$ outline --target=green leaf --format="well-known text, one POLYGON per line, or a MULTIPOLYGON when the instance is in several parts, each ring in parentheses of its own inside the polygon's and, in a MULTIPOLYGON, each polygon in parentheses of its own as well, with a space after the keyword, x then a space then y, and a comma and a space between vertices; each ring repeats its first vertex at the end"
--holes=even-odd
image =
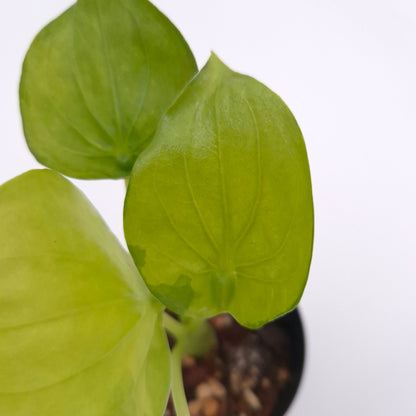
POLYGON ((83 178, 122 178, 128 176, 138 155, 147 145, 163 113, 195 73, 197 68, 192 53, 182 36, 167 18, 146 0, 80 0, 40 32, 29 49, 23 67, 20 89, 20 103, 25 135, 30 149, 39 162, 72 177, 83 178))
POLYGON ((152 416, 163 415, 166 407, 167 400, 170 390, 170 380, 169 378, 171 366, 171 356, 169 347, 164 330, 160 324, 155 327, 155 330, 146 360, 144 366, 143 383, 140 384, 140 389, 137 400, 140 405, 141 415, 146 416, 152 416))
POLYGON ((301 297, 307 278, 311 257, 313 233, 313 207, 309 167, 302 135, 292 114, 279 97, 255 79, 232 72, 214 54, 206 66, 188 86, 163 118, 152 143, 138 159, 133 170, 125 203, 124 226, 129 249, 152 293, 175 312, 205 317, 226 311, 232 313, 239 322, 249 327, 257 327, 295 307, 301 297))
MULTIPOLYGON (((10 416, 115 416, 138 416, 147 415, 140 398, 144 393, 157 396, 165 404, 170 381, 170 365, 163 365, 153 356, 156 347, 166 363, 169 352, 161 321, 161 305, 148 291, 129 256, 123 249, 85 197, 68 181, 56 173, 45 170, 28 172, 0 186, 0 378, 0 414, 10 416), (152 370, 160 372, 159 385, 147 384, 147 374, 152 370)), ((160 407, 153 415, 162 415, 164 410, 160 407)))

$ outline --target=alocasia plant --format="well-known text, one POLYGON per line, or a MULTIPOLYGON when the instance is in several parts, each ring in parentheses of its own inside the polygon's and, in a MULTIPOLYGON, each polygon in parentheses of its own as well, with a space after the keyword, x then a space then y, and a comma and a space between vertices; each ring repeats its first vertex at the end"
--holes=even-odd
POLYGON ((146 0, 81 0, 40 32, 30 49, 24 63, 20 92, 24 130, 29 147, 40 162, 68 176, 83 178, 124 178, 128 184, 124 213, 124 230, 130 254, 123 249, 86 198, 61 174, 48 170, 30 171, 0 186, 0 230, 2 238, 0 254, 0 414, 10 416, 114 416, 162 416, 171 389, 178 416, 189 415, 183 388, 180 362, 183 354, 205 354, 215 342, 215 335, 205 319, 222 312, 231 313, 241 324, 254 329, 296 307, 306 283, 311 256, 313 235, 313 208, 309 168, 303 137, 292 114, 280 98, 257 80, 230 70, 214 54, 197 76, 195 61, 182 36, 166 18, 146 0), (172 353, 168 347, 165 329, 177 339, 172 353), (178 315, 179 320, 164 312, 166 307, 178 315))

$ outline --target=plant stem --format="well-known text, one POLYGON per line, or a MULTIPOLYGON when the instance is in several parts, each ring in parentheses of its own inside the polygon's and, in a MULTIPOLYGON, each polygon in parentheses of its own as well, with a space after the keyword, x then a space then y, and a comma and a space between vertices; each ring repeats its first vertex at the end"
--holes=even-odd
POLYGON ((177 340, 181 338, 185 333, 186 332, 186 328, 184 324, 183 324, 167 313, 165 312, 163 315, 163 325, 166 331, 171 335, 177 340))
POLYGON ((180 342, 178 342, 173 349, 172 354, 172 397, 176 414, 179 416, 190 416, 190 414, 184 388, 182 373, 181 359, 183 354, 182 351, 182 346, 180 342))
POLYGON ((188 405, 183 384, 182 367, 181 362, 183 355, 188 354, 196 356, 202 356, 210 351, 216 342, 216 336, 214 330, 205 320, 185 319, 181 322, 177 320, 165 312, 163 316, 163 323, 165 330, 176 338, 176 343, 172 351, 172 375, 171 388, 174 407, 178 416, 190 416, 188 405))

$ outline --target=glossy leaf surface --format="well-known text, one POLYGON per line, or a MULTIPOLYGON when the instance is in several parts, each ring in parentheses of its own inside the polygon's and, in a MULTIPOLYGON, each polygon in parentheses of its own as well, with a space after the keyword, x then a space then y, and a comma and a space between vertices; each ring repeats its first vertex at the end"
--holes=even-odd
POLYGON ((188 46, 181 35, 168 19, 146 0, 79 0, 76 4, 42 30, 31 45, 23 66, 20 90, 21 109, 26 139, 31 151, 40 162, 69 176, 80 178, 122 178, 128 176, 135 160, 148 143, 162 114, 172 102, 196 71, 196 64, 188 46))
MULTIPOLYGON (((170 380, 169 351, 161 325, 161 304, 150 295, 130 257, 123 249, 85 197, 68 181, 56 173, 46 170, 28 172, 0 186, 0 414, 10 416, 74 416, 136 416, 149 415, 144 407, 143 395, 157 396, 162 406, 166 403, 170 380), (147 374, 151 371, 158 371, 158 384, 148 383, 147 374), (155 350, 160 358, 155 359, 155 350)), ((152 414, 161 416, 164 410, 160 407, 152 414)))
POLYGON ((294 308, 301 297, 307 278, 311 256, 313 232, 313 206, 308 161, 302 136, 294 117, 279 97, 255 79, 231 71, 214 54, 204 69, 187 87, 164 117, 151 145, 138 159, 132 173, 125 205, 124 228, 130 251, 148 286, 157 297, 176 313, 205 317, 224 311, 231 312, 241 324, 254 328, 294 308))

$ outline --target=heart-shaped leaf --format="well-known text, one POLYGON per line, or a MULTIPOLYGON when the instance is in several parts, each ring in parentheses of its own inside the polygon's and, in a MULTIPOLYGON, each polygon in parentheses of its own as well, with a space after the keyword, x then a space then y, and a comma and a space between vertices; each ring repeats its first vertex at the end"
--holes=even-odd
POLYGON ((169 349, 161 325, 161 305, 148 291, 130 258, 86 199, 71 183, 56 173, 46 170, 28 172, 0 186, 0 414, 10 416, 114 416, 148 416, 141 398, 145 395, 158 397, 159 406, 153 415, 162 415, 170 385, 169 349), (148 383, 147 376, 151 370, 159 372, 158 384, 148 383))
POLYGON ((311 256, 313 233, 313 208, 309 167, 302 135, 292 114, 279 97, 255 79, 230 71, 214 54, 207 65, 187 87, 164 117, 151 145, 138 159, 132 173, 125 205, 124 226, 129 249, 150 290, 174 312, 205 317, 225 311, 232 313, 243 325, 257 327, 295 307, 301 297, 307 278, 311 256))
POLYGON ((128 176, 135 160, 148 143, 162 114, 175 98, 196 71, 196 64, 190 49, 179 32, 165 16, 146 0, 79 0, 76 4, 42 30, 31 45, 23 66, 20 90, 21 109, 25 134, 30 150, 40 162, 69 176, 80 178, 122 178, 128 176))

